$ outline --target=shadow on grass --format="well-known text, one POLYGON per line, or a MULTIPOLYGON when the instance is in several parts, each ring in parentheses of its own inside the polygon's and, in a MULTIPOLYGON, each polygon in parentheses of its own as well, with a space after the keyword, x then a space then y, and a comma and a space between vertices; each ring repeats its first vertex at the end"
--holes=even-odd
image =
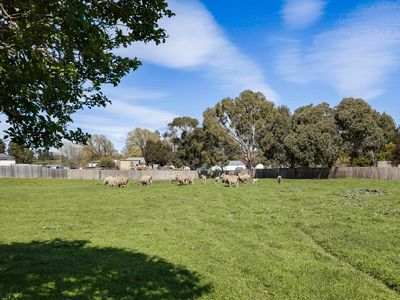
POLYGON ((199 276, 183 268, 174 265, 156 257, 150 257, 142 253, 130 252, 114 248, 96 248, 85 246, 88 241, 75 241, 54 240, 43 242, 21 243, 14 243, 10 245, 0 245, 0 299, 91 299, 95 298, 134 299, 193 299, 211 291, 210 284, 201 284, 199 276))

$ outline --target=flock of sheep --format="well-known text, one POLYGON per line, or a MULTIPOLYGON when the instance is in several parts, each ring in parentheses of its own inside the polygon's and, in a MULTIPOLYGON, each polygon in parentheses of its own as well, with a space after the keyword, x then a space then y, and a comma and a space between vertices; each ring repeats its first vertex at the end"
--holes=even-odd
MULTIPOLYGON (((246 174, 230 175, 223 174, 214 178, 216 183, 222 183, 230 187, 238 187, 240 183, 256 183, 258 179, 252 179, 250 175, 246 174)), ((112 187, 123 187, 127 188, 128 186, 129 179, 125 177, 111 177, 111 176, 104 179, 103 184, 112 187)), ((189 176, 183 176, 179 174, 177 175, 171 175, 169 182, 172 183, 176 182, 179 185, 190 185, 194 184, 194 178, 189 176)), ((151 185, 153 180, 152 176, 144 175, 139 179, 139 183, 143 185, 151 185)), ((201 178, 203 184, 207 184, 207 176, 203 175, 200 175, 200 180, 201 178)), ((277 180, 278 184, 282 184, 282 177, 278 175, 277 180)))
MULTIPOLYGON (((128 187, 129 179, 125 177, 113 177, 109 176, 104 179, 103 184, 112 187, 123 187, 127 188, 128 187)), ((147 176, 142 176, 139 181, 142 185, 151 185, 152 183, 152 176, 149 176, 145 175, 147 176)))

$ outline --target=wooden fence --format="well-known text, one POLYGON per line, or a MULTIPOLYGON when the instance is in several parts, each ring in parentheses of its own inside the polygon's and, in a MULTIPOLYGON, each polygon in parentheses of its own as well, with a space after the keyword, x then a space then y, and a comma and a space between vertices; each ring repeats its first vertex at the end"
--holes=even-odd
MULTIPOLYGON (((190 176, 194 178, 198 177, 196 171, 153 170, 136 171, 132 170, 128 171, 110 170, 99 170, 85 169, 81 170, 73 169, 51 169, 40 166, 24 165, 15 165, 11 166, 0 166, 0 178, 52 178, 75 179, 84 179, 101 180, 109 176, 124 176, 132 180, 137 180, 144 175, 152 175, 154 180, 168 180, 173 175, 190 176)), ((400 180, 400 167, 334 167, 332 168, 285 168, 254 170, 251 171, 253 178, 275 178, 278 176, 289 179, 318 179, 351 178, 382 179, 380 180, 400 180)))
POLYGON ((283 178, 294 179, 325 179, 330 178, 330 168, 277 168, 275 169, 260 169, 252 170, 252 176, 255 178, 276 178, 281 175, 283 178))
POLYGON ((252 174, 254 178, 275 178, 279 176, 290 179, 324 179, 347 178, 362 178, 369 179, 392 180, 400 180, 400 167, 334 167, 330 169, 328 168, 284 168, 253 170, 252 174))
POLYGON ((392 180, 400 180, 400 167, 335 167, 330 170, 329 178, 362 178, 371 179, 392 180))
POLYGON ((136 171, 132 170, 128 171, 110 170, 101 170, 85 169, 81 170, 75 169, 50 169, 42 166, 22 165, 14 165, 12 166, 0 166, 0 178, 51 178, 74 179, 83 179, 102 180, 109 176, 124 176, 132 180, 137 180, 144 175, 149 175, 153 176, 153 180, 169 180, 172 175, 190 176, 194 178, 198 178, 196 171, 185 171, 163 170, 150 170, 136 171))

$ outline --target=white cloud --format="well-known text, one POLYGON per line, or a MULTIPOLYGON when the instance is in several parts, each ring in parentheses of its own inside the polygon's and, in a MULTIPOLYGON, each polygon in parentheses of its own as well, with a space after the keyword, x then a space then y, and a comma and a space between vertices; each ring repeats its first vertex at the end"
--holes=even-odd
POLYGON ((325 1, 319 0, 287 0, 282 10, 281 15, 286 26, 292 29, 304 29, 312 25, 318 21, 323 14, 323 10, 325 6, 325 1))
POLYGON ((283 51, 278 55, 277 66, 278 71, 289 81, 305 83, 315 81, 322 81, 334 87, 341 96, 363 97, 367 99, 375 98, 383 93, 385 89, 385 82, 400 66, 400 2, 385 2, 360 8, 355 11, 345 19, 338 23, 334 29, 322 32, 313 37, 311 45, 303 48, 300 40, 288 40, 283 51))
POLYGON ((150 100, 162 99, 168 94, 160 91, 146 91, 142 89, 121 86, 117 88, 106 88, 105 91, 106 94, 113 103, 104 108, 96 108, 79 112, 73 117, 74 121, 74 127, 79 127, 92 134, 104 134, 111 140, 117 149, 122 150, 128 132, 137 127, 146 128, 152 130, 165 130, 168 124, 176 115, 170 112, 145 106, 137 103, 132 103, 132 100, 150 100))
POLYGON ((261 68, 251 59, 240 51, 226 36, 207 9, 197 0, 170 0, 169 5, 176 16, 161 21, 160 26, 166 29, 169 36, 165 43, 157 46, 153 44, 136 44, 126 48, 119 49, 118 54, 132 57, 136 56, 141 60, 171 68, 175 68, 190 71, 200 71, 216 80, 226 90, 235 95, 245 89, 252 89, 263 92, 270 100, 276 100, 277 96, 275 92, 265 81, 261 68))

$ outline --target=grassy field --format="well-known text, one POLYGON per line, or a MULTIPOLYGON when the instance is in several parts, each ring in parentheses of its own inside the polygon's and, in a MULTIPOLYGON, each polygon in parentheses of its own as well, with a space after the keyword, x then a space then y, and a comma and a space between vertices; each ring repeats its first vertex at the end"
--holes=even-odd
POLYGON ((284 185, 277 185, 274 180, 261 180, 256 184, 243 185, 238 188, 227 188, 210 182, 204 187, 198 181, 192 186, 182 187, 158 181, 148 188, 132 183, 128 189, 114 189, 103 186, 100 181, 25 179, 0 179, 0 298, 7 299, 222 299, 400 299, 400 183, 368 180, 285 180, 284 185), (359 189, 377 189, 380 193, 363 192, 359 189))

